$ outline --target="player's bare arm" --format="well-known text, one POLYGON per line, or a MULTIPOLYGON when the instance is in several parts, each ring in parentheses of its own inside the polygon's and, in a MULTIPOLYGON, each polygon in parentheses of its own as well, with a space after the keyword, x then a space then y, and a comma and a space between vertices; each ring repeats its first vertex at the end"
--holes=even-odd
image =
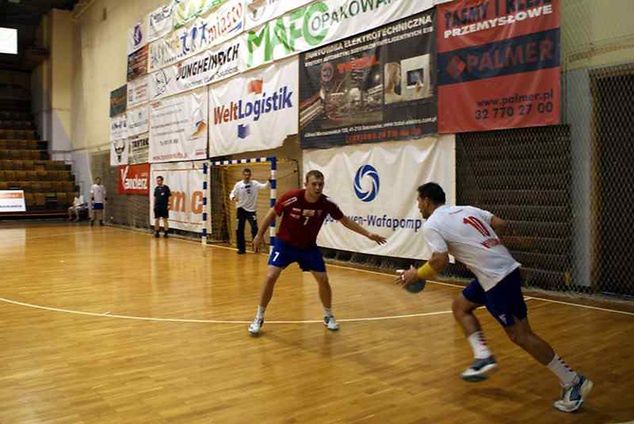
POLYGON ((386 243, 386 238, 380 235, 370 232, 354 221, 344 216, 339 222, 347 228, 355 232, 364 236, 380 245, 386 243))

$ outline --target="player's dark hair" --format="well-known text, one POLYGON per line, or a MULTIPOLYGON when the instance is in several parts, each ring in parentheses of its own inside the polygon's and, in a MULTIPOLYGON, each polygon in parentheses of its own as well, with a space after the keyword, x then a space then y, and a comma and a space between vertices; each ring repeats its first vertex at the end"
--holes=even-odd
POLYGON ((322 172, 318 170, 310 170, 306 175, 305 181, 307 182, 308 181, 310 177, 314 177, 317 179, 319 179, 324 180, 324 176, 322 172))
POLYGON ((164 181, 164 180, 163 176, 158 176, 155 178, 162 180, 160 181, 164 181))
POLYGON ((242 172, 245 173, 245 172, 251 174, 252 172, 250 168, 244 168, 242 172))
POLYGON ((445 204, 446 200, 446 196, 441 186, 434 182, 430 182, 419 186, 417 190, 420 198, 427 198, 431 200, 435 205, 445 204))

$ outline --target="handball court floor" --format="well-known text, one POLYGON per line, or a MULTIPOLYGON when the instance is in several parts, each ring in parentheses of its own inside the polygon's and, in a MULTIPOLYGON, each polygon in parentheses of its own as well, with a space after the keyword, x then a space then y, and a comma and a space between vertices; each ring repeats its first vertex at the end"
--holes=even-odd
POLYGON ((555 377, 509 341, 486 311, 478 311, 489 343, 499 360, 499 371, 483 383, 464 383, 457 375, 471 362, 471 350, 450 312, 451 301, 460 287, 431 283, 417 296, 393 286, 391 275, 328 266, 334 295, 334 311, 341 325, 340 332, 330 333, 321 325, 322 311, 311 274, 302 274, 294 264, 281 275, 260 338, 249 338, 246 328, 255 311, 267 258, 260 254, 236 255, 234 250, 177 239, 155 239, 149 234, 110 227, 90 227, 86 225, 0 222, 0 371, 0 423, 394 423, 619 423, 634 420, 634 308, 621 306, 620 311, 567 304, 529 297, 527 301, 532 326, 568 363, 594 380, 595 388, 583 409, 574 415, 557 412, 551 405, 560 393, 555 377))

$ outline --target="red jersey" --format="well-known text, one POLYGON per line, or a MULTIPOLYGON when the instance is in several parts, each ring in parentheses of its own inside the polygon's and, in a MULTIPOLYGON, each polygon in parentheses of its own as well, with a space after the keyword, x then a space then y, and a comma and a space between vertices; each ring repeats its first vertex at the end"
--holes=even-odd
POLYGON ((276 237, 294 247, 301 248, 308 248, 316 246, 316 238, 325 219, 329 215, 336 220, 340 220, 344 216, 339 207, 326 196, 322 194, 317 202, 311 203, 305 199, 305 189, 290 190, 277 200, 274 208, 278 216, 282 216, 280 227, 276 237))

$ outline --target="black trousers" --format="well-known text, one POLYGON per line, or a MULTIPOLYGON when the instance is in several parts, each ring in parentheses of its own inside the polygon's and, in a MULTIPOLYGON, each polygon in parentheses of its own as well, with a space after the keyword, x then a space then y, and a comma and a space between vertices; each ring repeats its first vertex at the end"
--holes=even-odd
POLYGON ((241 252, 245 252, 246 250, 245 239, 244 234, 246 223, 248 220, 250 225, 252 238, 254 238, 258 231, 256 212, 250 212, 240 207, 241 208, 237 208, 237 215, 238 225, 236 230, 238 251, 241 252))

